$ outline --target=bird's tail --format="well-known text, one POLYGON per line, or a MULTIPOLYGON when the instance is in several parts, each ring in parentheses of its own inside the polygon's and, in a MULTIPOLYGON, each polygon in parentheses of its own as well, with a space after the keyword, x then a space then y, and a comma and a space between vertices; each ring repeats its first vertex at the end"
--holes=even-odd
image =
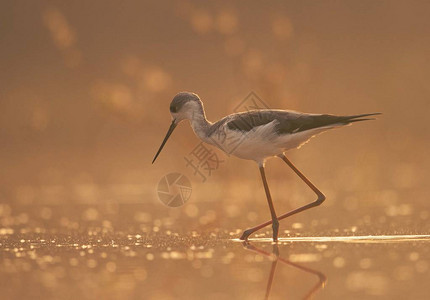
POLYGON ((367 113, 369 114, 364 114, 345 116, 338 116, 325 114, 321 115, 316 115, 310 118, 310 120, 303 125, 299 127, 298 131, 302 131, 320 128, 324 128, 328 129, 333 128, 340 126, 344 126, 356 122, 371 120, 373 120, 376 118, 370 118, 368 117, 378 115, 382 113, 367 113))
POLYGON ((378 112, 379 113, 372 113, 356 115, 348 116, 343 117, 343 123, 349 124, 350 123, 362 121, 373 120, 377 119, 375 118, 366 118, 366 117, 378 115, 383 114, 378 112))

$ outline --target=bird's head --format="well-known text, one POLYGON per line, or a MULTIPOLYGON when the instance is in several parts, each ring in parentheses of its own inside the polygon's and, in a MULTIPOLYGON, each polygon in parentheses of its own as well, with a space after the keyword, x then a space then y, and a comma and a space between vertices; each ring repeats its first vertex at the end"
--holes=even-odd
POLYGON ((172 116, 172 120, 177 124, 183 120, 192 119, 194 114, 197 112, 202 113, 202 103, 198 95, 194 93, 188 92, 179 92, 173 99, 170 105, 170 112, 172 116))
POLYGON ((194 93, 190 92, 180 92, 174 97, 170 105, 170 111, 172 118, 172 122, 168 131, 163 141, 152 162, 153 164, 166 143, 168 139, 176 127, 181 121, 186 120, 192 120, 195 114, 204 115, 203 106, 201 101, 198 95, 194 93))

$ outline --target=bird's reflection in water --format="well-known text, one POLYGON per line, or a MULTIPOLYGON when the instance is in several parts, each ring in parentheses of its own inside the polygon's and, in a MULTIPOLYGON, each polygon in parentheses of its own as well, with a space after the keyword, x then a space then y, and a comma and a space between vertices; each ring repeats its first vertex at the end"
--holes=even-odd
POLYGON ((318 277, 318 281, 303 297, 303 299, 309 299, 320 289, 322 289, 327 281, 327 277, 322 273, 316 270, 306 267, 300 265, 292 262, 283 258, 279 254, 279 249, 278 244, 273 244, 272 254, 256 247, 248 242, 242 242, 245 249, 261 254, 272 259, 272 264, 269 275, 266 290, 265 299, 269 299, 270 294, 275 273, 278 262, 288 265, 292 266, 303 271, 314 275, 318 277))

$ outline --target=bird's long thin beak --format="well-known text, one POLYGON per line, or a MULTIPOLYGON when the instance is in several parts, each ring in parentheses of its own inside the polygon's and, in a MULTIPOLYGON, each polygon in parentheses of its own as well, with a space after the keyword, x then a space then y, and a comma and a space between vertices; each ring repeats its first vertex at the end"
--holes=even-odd
POLYGON ((170 136, 174 130, 176 128, 177 124, 175 119, 173 119, 173 120, 164 139, 162 143, 153 160, 152 163, 154 163, 160 153, 167 141, 170 136))

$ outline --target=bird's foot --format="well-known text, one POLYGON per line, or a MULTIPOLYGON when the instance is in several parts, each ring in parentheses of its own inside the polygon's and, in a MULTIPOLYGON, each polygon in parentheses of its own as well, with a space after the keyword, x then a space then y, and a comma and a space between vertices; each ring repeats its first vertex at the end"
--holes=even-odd
POLYGON ((278 242, 278 237, 279 225, 279 221, 276 219, 272 221, 273 237, 273 242, 276 243, 278 242))
POLYGON ((254 232, 250 229, 248 229, 244 231, 239 239, 245 241, 247 241, 249 236, 250 235, 254 232))

